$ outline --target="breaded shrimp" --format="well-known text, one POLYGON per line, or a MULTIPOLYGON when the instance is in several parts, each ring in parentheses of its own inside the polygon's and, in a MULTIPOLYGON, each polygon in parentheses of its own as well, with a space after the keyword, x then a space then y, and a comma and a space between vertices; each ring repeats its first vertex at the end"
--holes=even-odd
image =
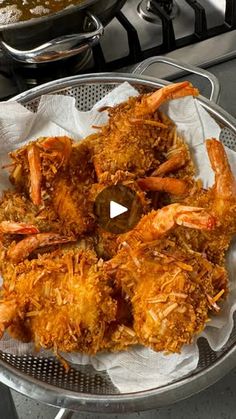
POLYGON ((37 347, 41 347, 58 351, 78 351, 88 353, 96 353, 103 345, 104 334, 107 326, 111 322, 115 320, 116 310, 116 301, 112 297, 112 289, 109 283, 109 279, 102 268, 102 262, 98 263, 95 252, 88 250, 82 250, 73 246, 69 248, 62 248, 43 255, 35 259, 25 261, 16 265, 9 263, 2 264, 1 272, 4 279, 4 286, 0 306, 0 327, 1 333, 10 326, 10 334, 17 337, 19 333, 18 327, 20 323, 24 326, 26 336, 30 337, 37 347))
MULTIPOLYGON (((109 120, 108 124, 100 128, 100 132, 91 136, 85 140, 90 148, 96 172, 99 182, 103 182, 104 176, 113 176, 118 170, 131 172, 136 176, 142 176, 148 171, 157 169, 165 155, 173 147, 175 150, 174 137, 174 127, 173 123, 161 114, 158 110, 161 104, 169 100, 190 95, 197 96, 198 92, 188 81, 174 84, 162 88, 153 93, 131 98, 127 101, 113 108, 108 108, 109 120)), ((181 157, 181 165, 179 161, 176 163, 180 168, 191 163, 189 157, 185 152, 181 157)), ((174 171, 174 164, 172 168, 174 171)))

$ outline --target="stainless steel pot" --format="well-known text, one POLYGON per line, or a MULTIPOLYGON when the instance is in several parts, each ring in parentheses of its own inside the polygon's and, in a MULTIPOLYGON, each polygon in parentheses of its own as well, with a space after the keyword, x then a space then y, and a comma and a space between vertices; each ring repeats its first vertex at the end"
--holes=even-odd
POLYGON ((49 15, 15 23, 0 25, 0 45, 5 52, 15 60, 25 63, 43 63, 63 59, 83 52, 99 41, 103 33, 103 26, 107 25, 124 4, 127 0, 86 0, 75 6, 71 6, 61 11, 49 15))
MULTIPOLYGON (((12 388, 35 399, 63 408, 74 410, 109 413, 114 412, 125 412, 150 409, 172 403, 196 393, 212 384, 236 366, 236 325, 229 340, 220 351, 214 352, 209 346, 206 340, 202 339, 198 341, 200 356, 198 367, 186 377, 182 377, 170 384, 134 393, 119 393, 110 380, 106 371, 98 372, 90 366, 73 365, 67 374, 55 358, 45 358, 37 356, 25 355, 21 357, 0 352, 0 380, 12 388)), ((221 136, 222 141, 230 147, 235 149, 236 143, 236 120, 222 109, 215 102, 219 96, 219 85, 217 79, 206 71, 160 57, 148 60, 136 68, 135 75, 110 73, 78 76, 57 80, 35 88, 12 99, 17 101, 35 112, 42 94, 63 94, 73 96, 79 109, 87 111, 101 98, 112 89, 121 83, 127 81, 141 92, 152 91, 169 83, 163 80, 140 76, 146 67, 155 62, 165 62, 206 77, 212 85, 211 100, 199 96, 197 99, 202 105, 222 127, 221 136)), ((65 417, 65 410, 63 409, 58 413, 58 418, 65 417)))

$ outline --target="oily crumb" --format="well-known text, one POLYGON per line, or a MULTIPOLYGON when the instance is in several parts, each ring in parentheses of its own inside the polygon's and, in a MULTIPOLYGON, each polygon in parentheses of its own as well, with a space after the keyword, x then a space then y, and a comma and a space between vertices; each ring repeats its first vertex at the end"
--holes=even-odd
POLYGON ((1 8, 0 19, 0 24, 3 24, 14 23, 20 20, 21 16, 22 16, 22 12, 18 9, 17 5, 11 5, 1 8))

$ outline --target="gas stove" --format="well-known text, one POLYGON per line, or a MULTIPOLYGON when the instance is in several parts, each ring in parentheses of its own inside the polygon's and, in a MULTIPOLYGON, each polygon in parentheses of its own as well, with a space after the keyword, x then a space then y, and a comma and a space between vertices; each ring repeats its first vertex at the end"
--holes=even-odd
POLYGON ((236 27, 236 13, 235 2, 230 0, 147 0, 129 0, 118 15, 118 19, 114 20, 109 25, 101 42, 101 46, 104 51, 104 56, 110 71, 130 64, 132 59, 137 61, 141 61, 154 55, 161 55, 204 40, 220 34, 225 33, 236 27), (117 25, 117 20, 124 27, 122 28, 117 25))
MULTIPOLYGON (((236 19, 236 5, 235 0, 128 0, 120 11, 105 29, 104 35, 99 44, 83 55, 79 55, 63 61, 58 61, 53 63, 36 65, 32 64, 23 65, 13 61, 0 52, 0 100, 5 100, 36 85, 55 79, 81 73, 111 71, 130 71, 135 64, 155 55, 167 55, 199 66, 206 67, 215 63, 236 55, 235 49, 236 19)), ((160 68, 159 77, 167 78, 170 71, 165 69, 164 74, 160 68)))

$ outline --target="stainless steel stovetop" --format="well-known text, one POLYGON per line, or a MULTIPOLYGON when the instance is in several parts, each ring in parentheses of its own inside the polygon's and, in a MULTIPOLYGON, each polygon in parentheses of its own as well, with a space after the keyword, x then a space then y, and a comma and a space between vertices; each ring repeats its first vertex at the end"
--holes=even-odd
MULTIPOLYGON (((148 4, 148 0, 128 0, 124 6, 122 12, 137 31, 142 49, 155 47, 156 44, 160 44, 162 40, 162 29, 161 20, 157 17, 155 23, 153 23, 142 18, 140 12, 138 12, 140 3, 144 4, 148 4)), ((118 21, 115 18, 107 27, 103 38, 101 44, 105 52, 105 58, 109 61, 119 58, 129 53, 127 37, 125 32, 120 25, 118 21)), ((194 11, 185 0, 173 0, 177 10, 176 14, 173 20, 173 25, 176 39, 179 39, 194 33, 194 11)), ((209 28, 223 24, 224 20, 224 12, 226 4, 226 0, 200 0, 201 6, 205 9, 208 27, 209 28)))

